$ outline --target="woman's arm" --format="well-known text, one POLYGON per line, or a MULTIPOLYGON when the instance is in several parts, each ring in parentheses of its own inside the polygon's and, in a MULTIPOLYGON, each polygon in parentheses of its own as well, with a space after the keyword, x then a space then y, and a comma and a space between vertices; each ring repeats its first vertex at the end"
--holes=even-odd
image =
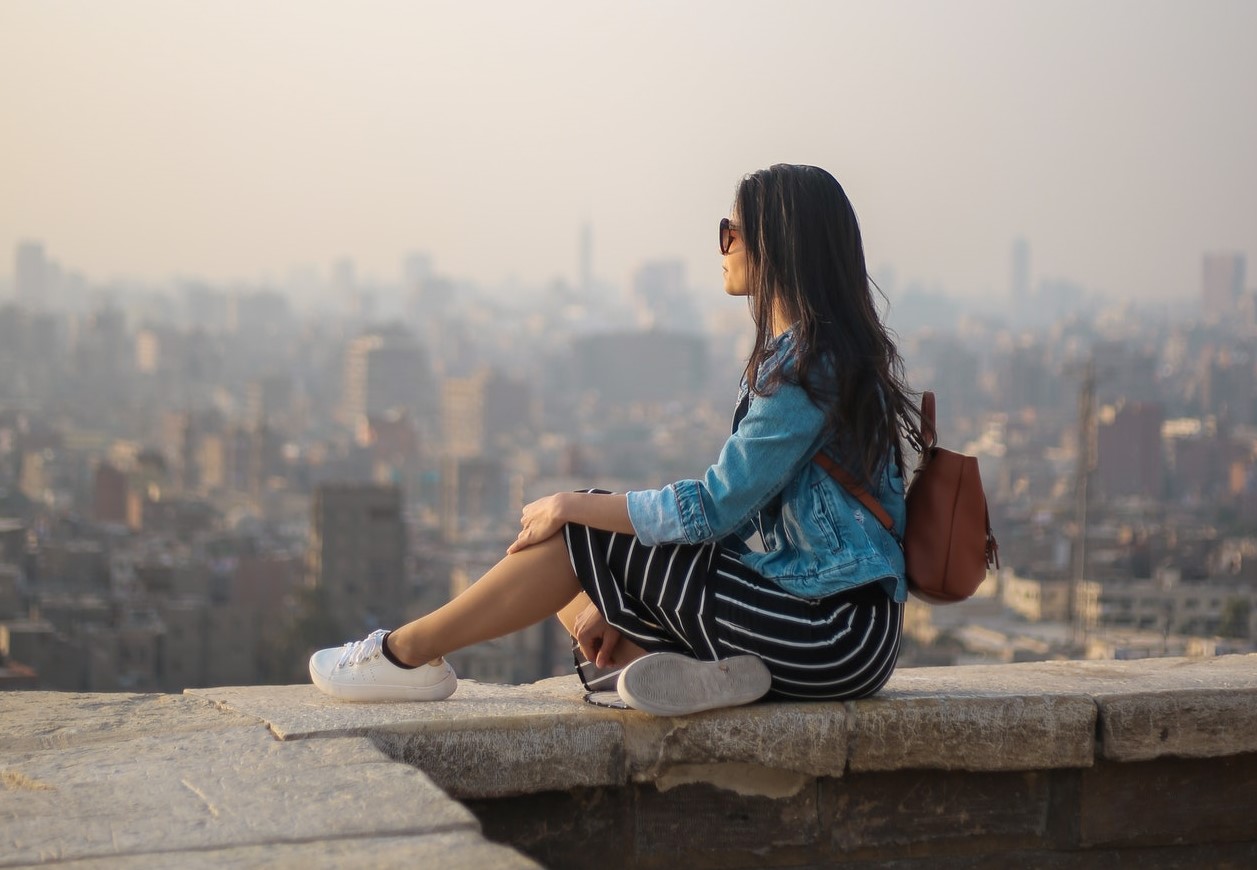
POLYGON ((636 534, 629 517, 626 496, 621 494, 563 492, 540 499, 525 506, 521 518, 521 532, 508 549, 508 555, 541 542, 556 534, 566 523, 571 522, 607 531, 636 534))
POLYGON ((726 442, 716 463, 699 480, 682 480, 658 490, 634 491, 627 493, 628 512, 639 539, 643 544, 680 543, 694 544, 723 537, 740 529, 807 464, 825 442, 825 415, 798 384, 783 383, 770 394, 754 397, 736 430, 726 442))

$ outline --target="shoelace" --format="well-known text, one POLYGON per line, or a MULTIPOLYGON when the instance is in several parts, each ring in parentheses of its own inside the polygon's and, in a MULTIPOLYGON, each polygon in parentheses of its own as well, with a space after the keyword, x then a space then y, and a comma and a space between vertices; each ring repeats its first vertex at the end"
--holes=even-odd
POLYGON ((387 633, 384 629, 377 629, 361 641, 351 642, 344 645, 342 653, 337 663, 337 667, 353 666, 370 660, 380 655, 382 651, 383 640, 387 633))

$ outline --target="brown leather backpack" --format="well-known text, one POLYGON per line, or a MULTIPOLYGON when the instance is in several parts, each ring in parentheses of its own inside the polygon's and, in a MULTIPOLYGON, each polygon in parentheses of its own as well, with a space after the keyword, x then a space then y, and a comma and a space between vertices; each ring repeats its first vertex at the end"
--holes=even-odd
POLYGON ((814 460, 859 500, 899 542, 904 551, 909 592, 928 602, 940 604, 959 602, 973 595, 991 566, 998 568, 998 544, 990 528, 989 513, 976 458, 937 447, 934 393, 926 391, 922 396, 921 414, 922 454, 906 494, 906 530, 901 540, 894 530, 892 519, 879 502, 844 469, 820 453, 814 460))

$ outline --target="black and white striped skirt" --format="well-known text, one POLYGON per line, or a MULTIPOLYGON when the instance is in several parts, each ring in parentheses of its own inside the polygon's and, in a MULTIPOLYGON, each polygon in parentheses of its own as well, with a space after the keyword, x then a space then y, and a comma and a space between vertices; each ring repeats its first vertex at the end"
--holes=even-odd
MULTIPOLYGON (((572 566, 584 590, 609 624, 649 652, 672 651, 711 661, 749 652, 763 659, 773 677, 769 696, 787 699, 841 700, 871 696, 885 684, 894 669, 900 645, 903 609, 876 583, 816 600, 789 595, 747 567, 733 553, 715 544, 643 546, 634 536, 569 524, 564 531, 572 566)), ((577 655, 578 671, 590 691, 614 687, 613 680, 602 674, 605 685, 595 684, 594 668, 577 655)))

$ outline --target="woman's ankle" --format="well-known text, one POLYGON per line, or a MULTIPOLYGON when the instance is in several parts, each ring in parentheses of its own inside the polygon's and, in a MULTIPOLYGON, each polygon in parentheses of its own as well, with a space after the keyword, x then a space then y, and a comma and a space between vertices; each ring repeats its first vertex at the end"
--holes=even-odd
POLYGON ((386 658, 400 667, 407 668, 414 668, 426 663, 435 665, 442 662, 442 656, 428 656, 406 643, 404 635, 399 635, 397 631, 391 631, 384 637, 383 652, 386 658))

